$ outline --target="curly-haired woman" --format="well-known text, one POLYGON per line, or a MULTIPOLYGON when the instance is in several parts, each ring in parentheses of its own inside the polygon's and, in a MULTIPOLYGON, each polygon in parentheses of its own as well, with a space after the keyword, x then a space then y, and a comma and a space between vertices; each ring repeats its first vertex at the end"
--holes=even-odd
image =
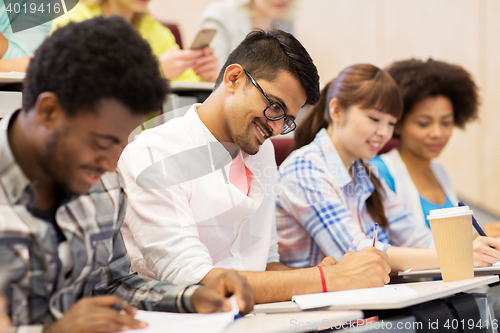
MULTIPOLYGON (((476 84, 468 71, 460 66, 430 59, 426 61, 411 59, 392 63, 387 69, 400 88, 404 104, 403 114, 395 129, 394 134, 399 140, 398 148, 369 161, 378 168, 380 177, 384 179, 388 185, 410 209, 415 217, 422 223, 429 225, 426 217, 430 210, 456 206, 458 199, 452 184, 443 166, 435 160, 446 145, 455 127, 463 129, 466 124, 477 119, 479 101, 476 84)), ((488 236, 500 236, 500 225, 488 224, 485 231, 488 236)))

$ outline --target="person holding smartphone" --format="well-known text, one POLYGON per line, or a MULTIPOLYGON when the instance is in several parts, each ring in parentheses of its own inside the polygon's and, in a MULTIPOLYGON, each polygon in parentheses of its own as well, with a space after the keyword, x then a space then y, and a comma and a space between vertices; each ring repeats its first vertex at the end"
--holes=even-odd
POLYGON ((7 308, 8 310, 7 302, 6 298, 1 294, 0 295, 0 333, 7 333, 11 324, 11 320, 7 314, 7 308))
POLYGON ((214 48, 214 52, 220 61, 220 66, 222 66, 229 55, 240 43, 251 30, 257 29, 265 31, 272 29, 278 29, 294 34, 294 25, 292 20, 293 0, 228 0, 211 3, 207 6, 201 16, 199 25, 201 29, 212 28, 218 30, 211 44, 214 48))
POLYGON ((170 80, 195 82, 200 81, 214 82, 218 73, 218 60, 212 48, 208 47, 198 50, 181 50, 170 30, 147 13, 147 6, 150 0, 82 0, 68 13, 59 17, 53 21, 53 30, 65 25, 71 21, 79 22, 100 15, 107 17, 114 15, 120 15, 136 28, 141 35, 150 45, 159 62, 164 77, 170 80))

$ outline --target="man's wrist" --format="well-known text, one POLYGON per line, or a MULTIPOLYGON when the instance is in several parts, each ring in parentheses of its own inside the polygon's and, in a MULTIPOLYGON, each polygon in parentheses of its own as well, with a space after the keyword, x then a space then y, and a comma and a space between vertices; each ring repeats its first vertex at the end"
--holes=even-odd
POLYGON ((197 289, 203 286, 201 285, 190 285, 185 288, 180 292, 180 296, 177 300, 177 307, 179 310, 179 312, 186 312, 195 313, 196 311, 192 303, 192 296, 197 289))

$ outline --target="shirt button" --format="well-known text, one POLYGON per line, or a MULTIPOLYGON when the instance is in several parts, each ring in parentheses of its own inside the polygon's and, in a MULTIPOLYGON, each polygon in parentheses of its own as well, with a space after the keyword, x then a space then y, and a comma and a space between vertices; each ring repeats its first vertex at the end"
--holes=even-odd
POLYGON ((254 201, 252 200, 250 200, 250 204, 253 206, 254 205, 254 201))

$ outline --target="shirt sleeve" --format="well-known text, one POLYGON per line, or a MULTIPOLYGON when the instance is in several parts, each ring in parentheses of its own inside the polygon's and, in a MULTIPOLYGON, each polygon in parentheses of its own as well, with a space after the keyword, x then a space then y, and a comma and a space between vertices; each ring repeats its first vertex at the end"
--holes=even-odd
MULTIPOLYGON (((142 139, 127 147, 121 157, 119 167, 125 179, 130 200, 126 215, 126 226, 133 238, 133 242, 144 258, 149 267, 159 280, 187 284, 197 283, 201 280, 214 268, 213 261, 208 249, 199 238, 198 227, 196 223, 189 203, 191 194, 190 182, 172 186, 167 186, 160 168, 158 175, 165 188, 161 189, 150 189, 138 185, 137 176, 151 164, 148 150, 144 142, 150 142, 152 147, 160 145, 165 141, 155 136, 148 137, 149 133, 145 132, 141 134, 142 139)), ((151 177, 156 178, 153 171, 151 177)), ((163 149, 170 147, 165 144, 163 149)))
MULTIPOLYGON (((132 305, 140 309, 155 311, 184 312, 190 311, 182 304, 188 302, 191 304, 190 296, 185 296, 183 292, 188 288, 186 285, 177 285, 152 279, 141 277, 136 274, 129 274, 130 262, 125 249, 119 229, 115 231, 113 238, 113 256, 110 262, 100 270, 98 275, 94 279, 94 285, 98 287, 94 289, 94 295, 113 294, 122 299, 126 300, 132 305), (101 284, 100 281, 111 281, 106 284, 101 284)), ((121 200, 118 221, 120 227, 127 206, 125 192, 122 192, 123 199, 121 200)))
MULTIPOLYGON (((295 218, 308 232, 325 255, 334 257, 339 261, 346 252, 359 250, 369 244, 372 240, 367 238, 360 226, 359 222, 349 209, 341 189, 336 185, 332 176, 328 174, 322 166, 325 162, 311 160, 302 156, 297 156, 293 163, 287 164, 286 168, 280 172, 280 186, 282 190, 280 194, 280 205, 287 213, 295 218)), ((388 248, 388 244, 378 243, 377 247, 384 251, 388 248)))
MULTIPOLYGON (((32 56, 38 47, 48 35, 51 28, 51 23, 47 22, 42 24, 38 24, 35 22, 31 23, 27 22, 25 24, 34 26, 32 28, 14 33, 11 27, 6 13, 4 13, 0 19, 2 21, 0 25, 4 28, 1 32, 8 41, 8 47, 2 59, 15 59, 28 56, 32 56)), ((26 15, 22 17, 25 20, 31 17, 26 15)), ((0 8, 4 9, 3 4, 0 8)))

